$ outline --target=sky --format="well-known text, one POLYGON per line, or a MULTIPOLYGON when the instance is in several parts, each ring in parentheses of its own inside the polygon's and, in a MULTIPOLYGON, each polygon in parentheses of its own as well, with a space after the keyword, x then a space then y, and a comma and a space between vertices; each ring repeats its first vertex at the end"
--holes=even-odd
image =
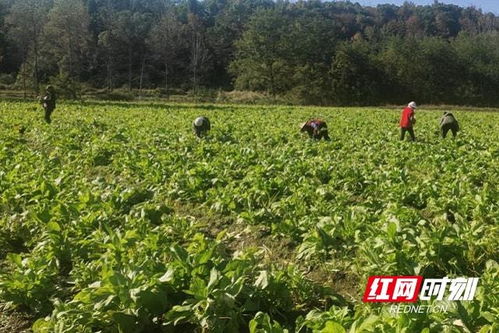
MULTIPOLYGON (((485 12, 491 12, 499 16, 499 0, 438 0, 442 3, 454 4, 463 7, 473 6, 477 8, 481 8, 485 12)), ((375 6, 379 4, 390 3, 398 5, 402 5, 406 0, 351 0, 351 2, 357 2, 363 5, 375 6)), ((435 1, 431 0, 408 0, 418 5, 426 5, 431 4, 435 1)))

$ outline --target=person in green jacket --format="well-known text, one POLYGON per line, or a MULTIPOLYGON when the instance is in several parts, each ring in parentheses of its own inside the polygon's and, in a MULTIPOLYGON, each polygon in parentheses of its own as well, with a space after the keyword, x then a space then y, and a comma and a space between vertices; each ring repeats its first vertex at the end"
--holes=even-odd
POLYGON ((51 116, 56 106, 56 97, 55 90, 53 86, 49 85, 46 89, 45 95, 41 98, 41 103, 44 109, 45 113, 44 117, 46 122, 50 124, 51 122, 51 116))
POLYGON ((458 122, 452 113, 448 112, 444 112, 440 122, 442 137, 445 138, 449 130, 452 131, 453 137, 455 138, 460 128, 458 122))

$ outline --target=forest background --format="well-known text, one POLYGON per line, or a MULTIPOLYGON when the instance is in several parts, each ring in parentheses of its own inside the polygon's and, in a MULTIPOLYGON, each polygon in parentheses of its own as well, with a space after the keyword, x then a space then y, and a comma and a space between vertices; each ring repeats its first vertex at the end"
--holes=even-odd
POLYGON ((61 97, 72 98, 90 97, 108 99, 160 98, 199 97, 224 102, 253 102, 270 101, 292 104, 337 105, 364 105, 401 104, 414 99, 419 103, 488 106, 499 106, 499 16, 471 7, 466 8, 435 2, 431 5, 420 6, 407 2, 400 6, 387 4, 371 7, 345 1, 325 2, 317 1, 223 0, 0 0, 0 91, 16 91, 23 97, 38 95, 47 83, 55 85, 61 97))

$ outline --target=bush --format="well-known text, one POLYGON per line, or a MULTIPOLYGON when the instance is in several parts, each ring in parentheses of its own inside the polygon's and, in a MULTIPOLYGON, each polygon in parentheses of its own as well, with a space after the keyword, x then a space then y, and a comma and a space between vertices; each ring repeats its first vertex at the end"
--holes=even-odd
POLYGON ((54 86, 55 90, 56 89, 57 96, 72 99, 80 99, 81 95, 82 87, 80 83, 74 80, 65 74, 66 75, 60 75, 53 77, 49 78, 49 84, 54 86))
POLYGON ((291 104, 287 101, 286 101, 279 97, 273 97, 266 93, 249 91, 240 91, 234 90, 236 91, 225 92, 227 91, 219 91, 215 102, 222 103, 247 104, 273 104, 277 103, 284 104, 291 104))
POLYGON ((12 74, 10 74, 0 73, 0 84, 4 86, 12 85, 15 83, 16 79, 14 75, 12 74))
POLYGON ((97 90, 87 96, 92 98, 101 100, 118 101, 131 101, 135 99, 135 97, 133 93, 127 90, 121 90, 123 89, 108 91, 110 90, 104 89, 100 89, 102 90, 97 90))

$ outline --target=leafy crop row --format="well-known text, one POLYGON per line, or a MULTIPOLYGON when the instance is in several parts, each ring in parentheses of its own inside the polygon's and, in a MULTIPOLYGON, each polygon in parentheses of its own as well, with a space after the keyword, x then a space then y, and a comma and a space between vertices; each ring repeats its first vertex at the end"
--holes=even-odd
POLYGON ((496 319, 499 314, 497 253, 499 125, 498 114, 455 112, 463 128, 456 140, 442 140, 436 133, 440 112, 419 112, 415 143, 398 141, 398 110, 265 107, 200 106, 147 104, 67 104, 59 107, 50 126, 43 124, 36 109, 29 103, 2 103, 0 119, 0 301, 38 317, 32 328, 36 332, 173 332, 200 331, 229 332, 341 332, 345 331, 392 332, 486 332, 498 329, 496 319), (481 278, 475 301, 451 304, 449 313, 415 314, 389 314, 388 307, 361 304, 360 300, 368 275, 404 275, 419 274, 427 277, 464 276, 481 278), (300 121, 316 115, 328 121, 332 142, 315 142, 302 137, 297 129, 300 121), (196 140, 189 127, 193 117, 202 114, 209 116, 214 128, 206 140, 196 140), (20 125, 27 129, 23 135, 17 129, 20 125))

